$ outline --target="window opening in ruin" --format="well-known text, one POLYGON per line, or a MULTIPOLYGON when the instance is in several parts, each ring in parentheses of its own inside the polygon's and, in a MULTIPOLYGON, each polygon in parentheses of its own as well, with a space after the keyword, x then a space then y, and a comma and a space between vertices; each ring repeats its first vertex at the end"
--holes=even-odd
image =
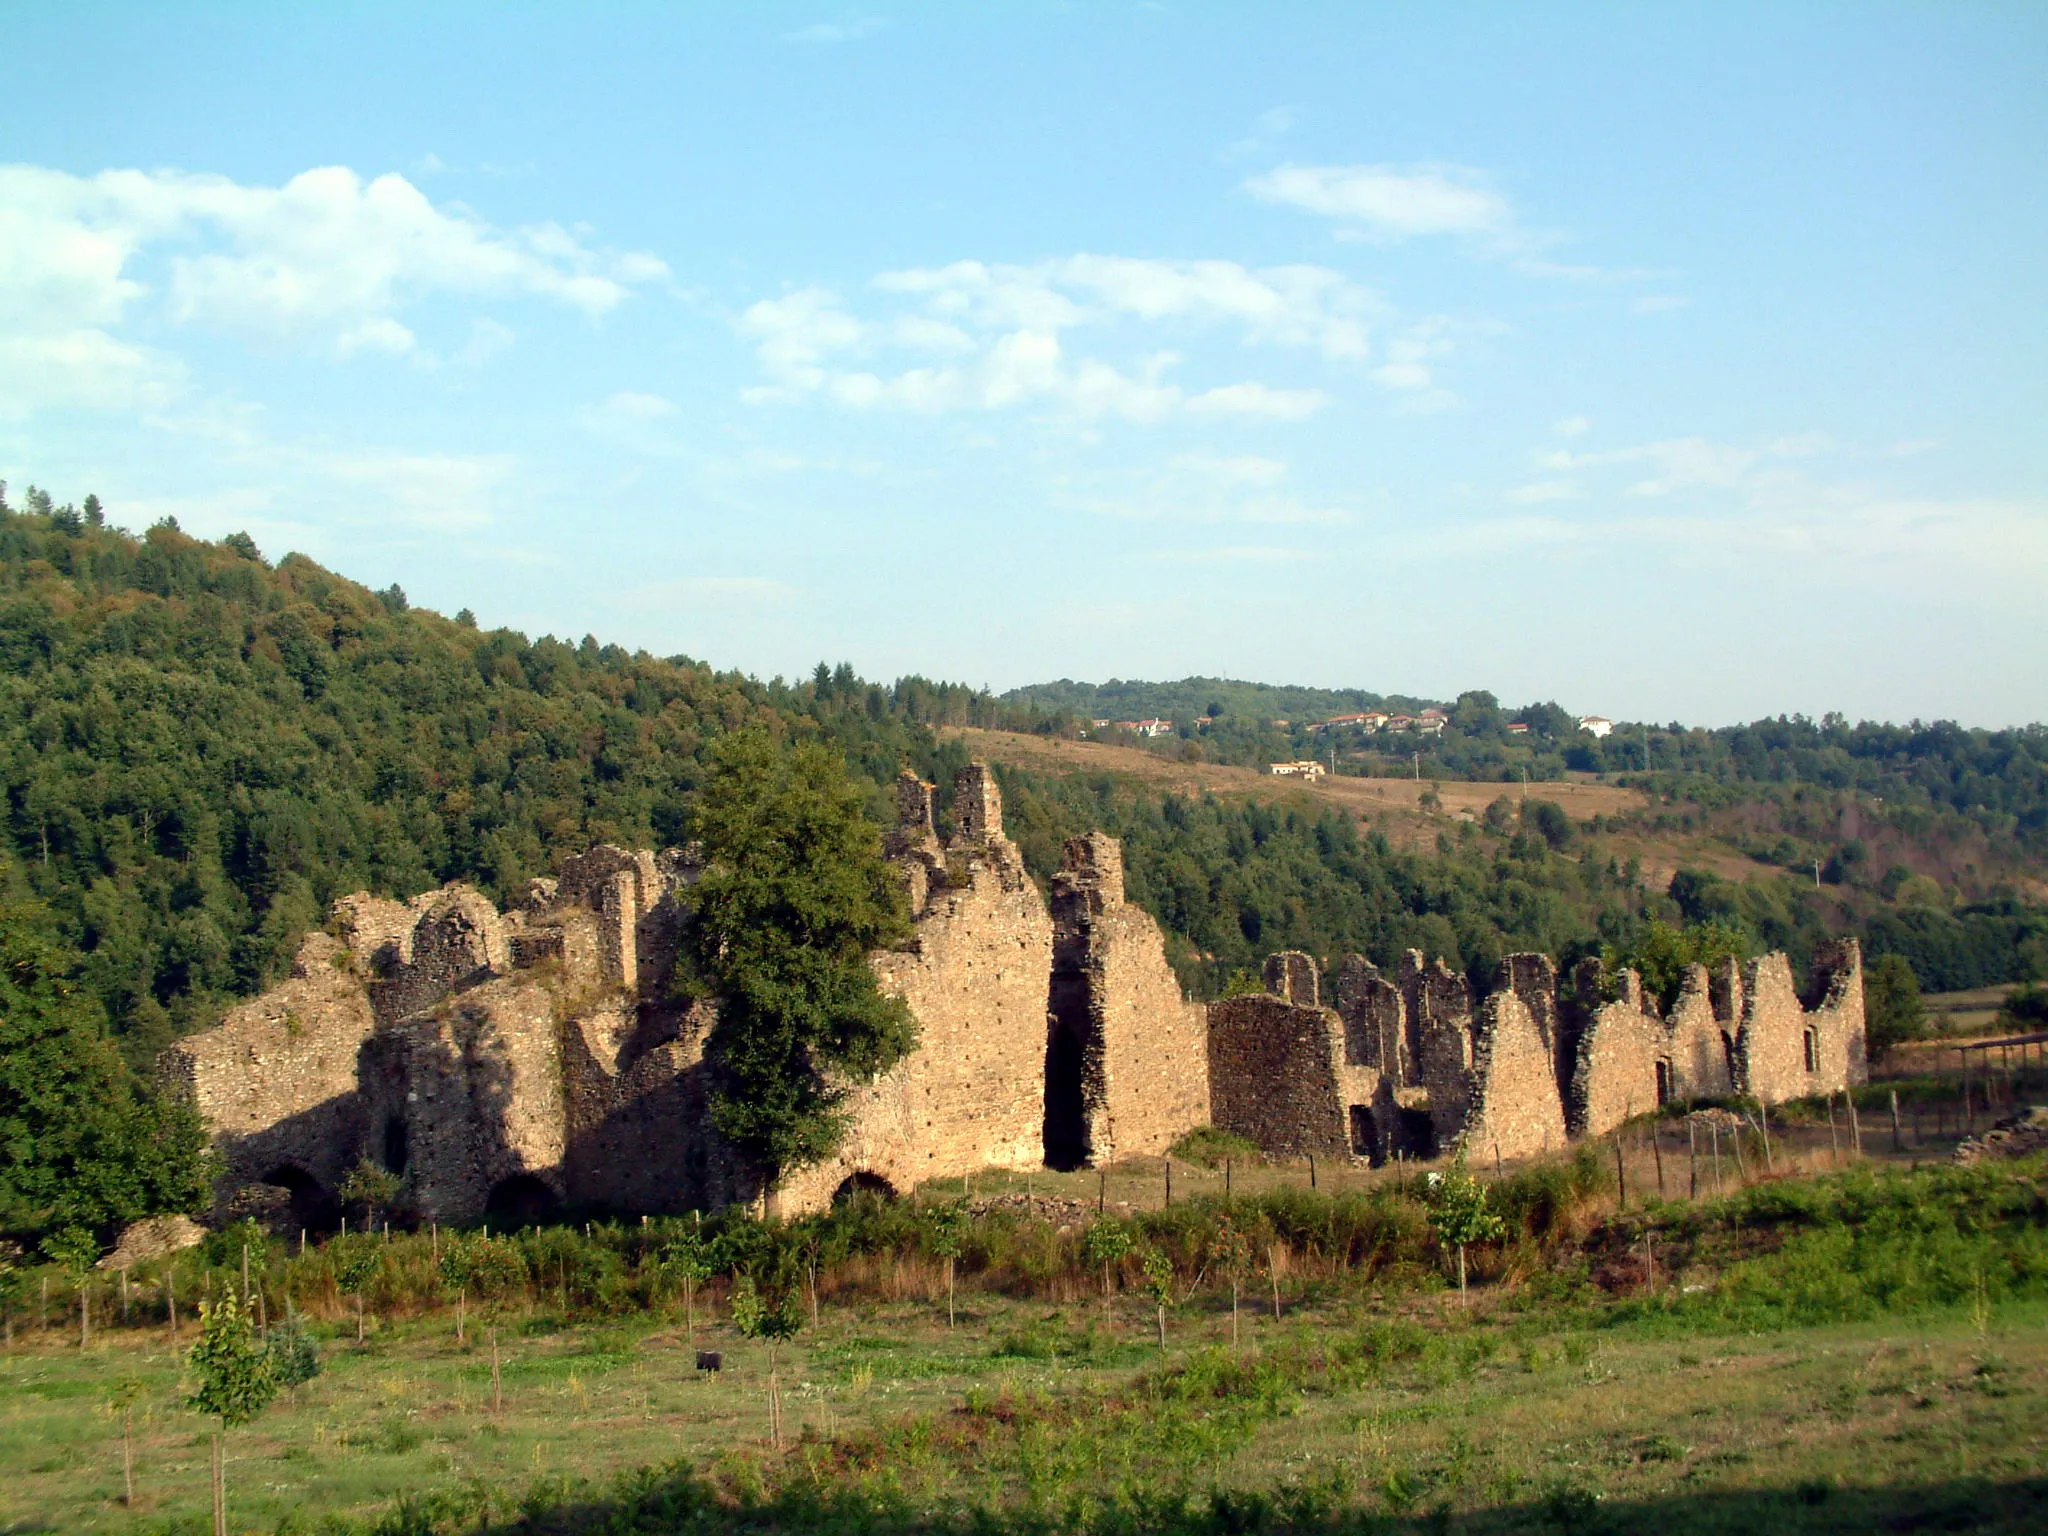
POLYGON ((1376 1165, 1381 1161, 1376 1121, 1371 1109, 1365 1105, 1351 1105, 1349 1111, 1351 1148, 1354 1155, 1366 1157, 1376 1165))
POLYGON ((1085 1165, 1088 1152, 1083 1096, 1083 1048, 1076 1032, 1065 1022, 1055 1022, 1049 1033, 1046 1057, 1044 1144, 1045 1163, 1054 1170, 1071 1170, 1085 1165))
POLYGON ((405 1120, 399 1114, 387 1117, 383 1135, 383 1166, 393 1175, 402 1177, 406 1173, 409 1156, 409 1131, 405 1120))
POLYGON ((1396 1149, 1411 1159, 1426 1159, 1436 1156, 1436 1142, 1433 1118, 1427 1108, 1402 1108, 1398 1110, 1396 1149))
POLYGON ((844 1179, 833 1194, 832 1204, 838 1206, 865 1196, 877 1200, 895 1200, 899 1194, 893 1184, 883 1176, 861 1169, 844 1179))
POLYGON ((490 1189, 486 1202, 486 1215, 494 1221, 516 1226, 544 1221, 554 1214, 559 1204, 558 1196, 546 1182, 535 1175, 521 1173, 499 1180, 490 1189))
POLYGON ((294 1225, 316 1234, 330 1232, 338 1229, 341 1213, 340 1202, 315 1177, 296 1165, 282 1165, 265 1174, 261 1182, 289 1191, 291 1218, 294 1225))
POLYGON ((1658 1060, 1655 1064, 1656 1092, 1656 1101, 1659 1106, 1671 1103, 1673 1095, 1672 1072, 1670 1061, 1658 1060))
POLYGON ((1817 1043, 1815 1032, 1810 1028, 1803 1031, 1804 1065, 1808 1073, 1818 1072, 1817 1043))

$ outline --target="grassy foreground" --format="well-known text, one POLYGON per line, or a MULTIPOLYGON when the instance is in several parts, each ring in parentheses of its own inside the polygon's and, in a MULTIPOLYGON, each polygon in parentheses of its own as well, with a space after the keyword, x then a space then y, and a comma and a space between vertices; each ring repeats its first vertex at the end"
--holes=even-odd
MULTIPOLYGON (((765 1352, 718 1321, 699 1325, 697 1344, 727 1351, 726 1371, 699 1375, 678 1317, 659 1311, 573 1324, 543 1309, 498 1318, 504 1406, 493 1412, 487 1321, 472 1314, 462 1344, 445 1310, 388 1321, 358 1347, 347 1320, 329 1322, 326 1373, 229 1441, 235 1529, 409 1533, 753 1530, 982 1531, 1244 1530, 1693 1531, 2039 1530, 2048 1527, 2048 1167, 2037 1161, 1973 1170, 1927 1169, 1774 1181, 1715 1202, 1585 1213, 1572 1238, 1464 1305, 1430 1276, 1300 1268, 1285 1279, 1280 1320, 1263 1285, 1246 1294, 1233 1350, 1228 1289, 1196 1274, 1177 1287, 1162 1357, 1151 1304, 1134 1294, 1055 1301, 970 1284, 950 1331, 943 1301, 838 1293, 783 1356, 779 1375, 791 1448, 769 1447, 765 1352)), ((179 1405, 181 1361, 155 1327, 103 1330, 90 1350, 30 1331, 0 1358, 0 1530, 198 1531, 205 1529, 205 1427, 179 1405), (136 1507, 123 1508, 118 1389, 134 1382, 136 1507)))

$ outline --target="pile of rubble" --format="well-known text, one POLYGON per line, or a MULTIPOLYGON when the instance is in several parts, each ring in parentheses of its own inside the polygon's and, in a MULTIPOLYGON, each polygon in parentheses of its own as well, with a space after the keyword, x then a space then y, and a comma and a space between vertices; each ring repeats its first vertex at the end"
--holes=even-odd
POLYGON ((2048 1106, 2035 1105, 2000 1121, 1982 1135, 1964 1140, 1953 1153, 1956 1162, 1968 1165, 1991 1157, 2018 1158, 2048 1149, 2048 1106))

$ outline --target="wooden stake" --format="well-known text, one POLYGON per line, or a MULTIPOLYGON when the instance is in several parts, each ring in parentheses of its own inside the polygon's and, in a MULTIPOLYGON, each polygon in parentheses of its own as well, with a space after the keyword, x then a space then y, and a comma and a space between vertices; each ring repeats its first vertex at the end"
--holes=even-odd
POLYGON ((494 1325, 489 1331, 491 1355, 493 1401, 493 1412, 495 1416, 502 1412, 502 1385, 497 1330, 494 1325))
POLYGON ((1686 1121, 1688 1133, 1688 1158, 1689 1198, 1696 1200, 1698 1195, 1696 1136, 1696 1123, 1689 1114, 1686 1121))
POLYGON ((1860 1130, 1860 1120, 1854 1100, 1845 1089, 1843 1095, 1846 1103, 1854 1155, 1860 1160, 1863 1155, 1860 1130))
POLYGON ((1658 1128, 1653 1125, 1650 1136, 1657 1177, 1658 1195, 1660 1201, 1666 1198, 1664 1169, 1661 1157, 1661 1145, 1658 1128))
POLYGON ((1898 1152, 1903 1150, 1898 1096, 1896 1090, 1892 1088, 1889 1092, 1889 1102, 1893 1151, 1898 1152))
POLYGON ((1839 1165, 1840 1159, 1840 1151, 1837 1133, 1834 1103, 1834 1099, 1831 1094, 1826 1101, 1831 1147, 1831 1159, 1834 1164, 1839 1165))
POLYGON ((1172 1203, 1172 1179, 1173 1165, 1170 1157, 1166 1157, 1163 1161, 1164 1173, 1164 1203, 1169 1208, 1172 1203))
POLYGON ((1617 1171, 1618 1201, 1619 1208, 1625 1210, 1627 1206, 1627 1193, 1625 1169, 1620 1135, 1617 1133, 1613 1144, 1617 1171))
POLYGON ((1311 1189, 1315 1190, 1318 1184, 1316 1160, 1314 1155, 1311 1151, 1308 1155, 1308 1167, 1311 1189))

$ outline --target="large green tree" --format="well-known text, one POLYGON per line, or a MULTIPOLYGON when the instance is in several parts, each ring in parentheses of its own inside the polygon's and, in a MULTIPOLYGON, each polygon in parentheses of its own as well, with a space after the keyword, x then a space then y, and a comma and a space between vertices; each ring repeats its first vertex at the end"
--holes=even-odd
POLYGON ((691 825, 705 852, 707 871, 692 891, 691 969, 718 997, 719 1019, 708 1048, 720 1074, 711 1110, 720 1133, 768 1179, 829 1157, 844 1134, 843 1099, 849 1085, 872 1079, 901 1059, 915 1045, 915 1024, 902 1000, 882 995, 866 959, 871 950, 906 942, 910 931, 905 898, 882 856, 879 829, 864 815, 864 795, 837 754, 817 743, 782 745, 760 729, 726 735, 714 748, 691 825))
POLYGON ((198 1209, 209 1196, 204 1132, 190 1108, 136 1080, 105 1031, 99 1004, 74 978, 74 960, 44 937, 38 912, 19 906, 0 906, 0 1230, 31 1238, 70 1227, 105 1234, 118 1224, 151 1214, 198 1209))

